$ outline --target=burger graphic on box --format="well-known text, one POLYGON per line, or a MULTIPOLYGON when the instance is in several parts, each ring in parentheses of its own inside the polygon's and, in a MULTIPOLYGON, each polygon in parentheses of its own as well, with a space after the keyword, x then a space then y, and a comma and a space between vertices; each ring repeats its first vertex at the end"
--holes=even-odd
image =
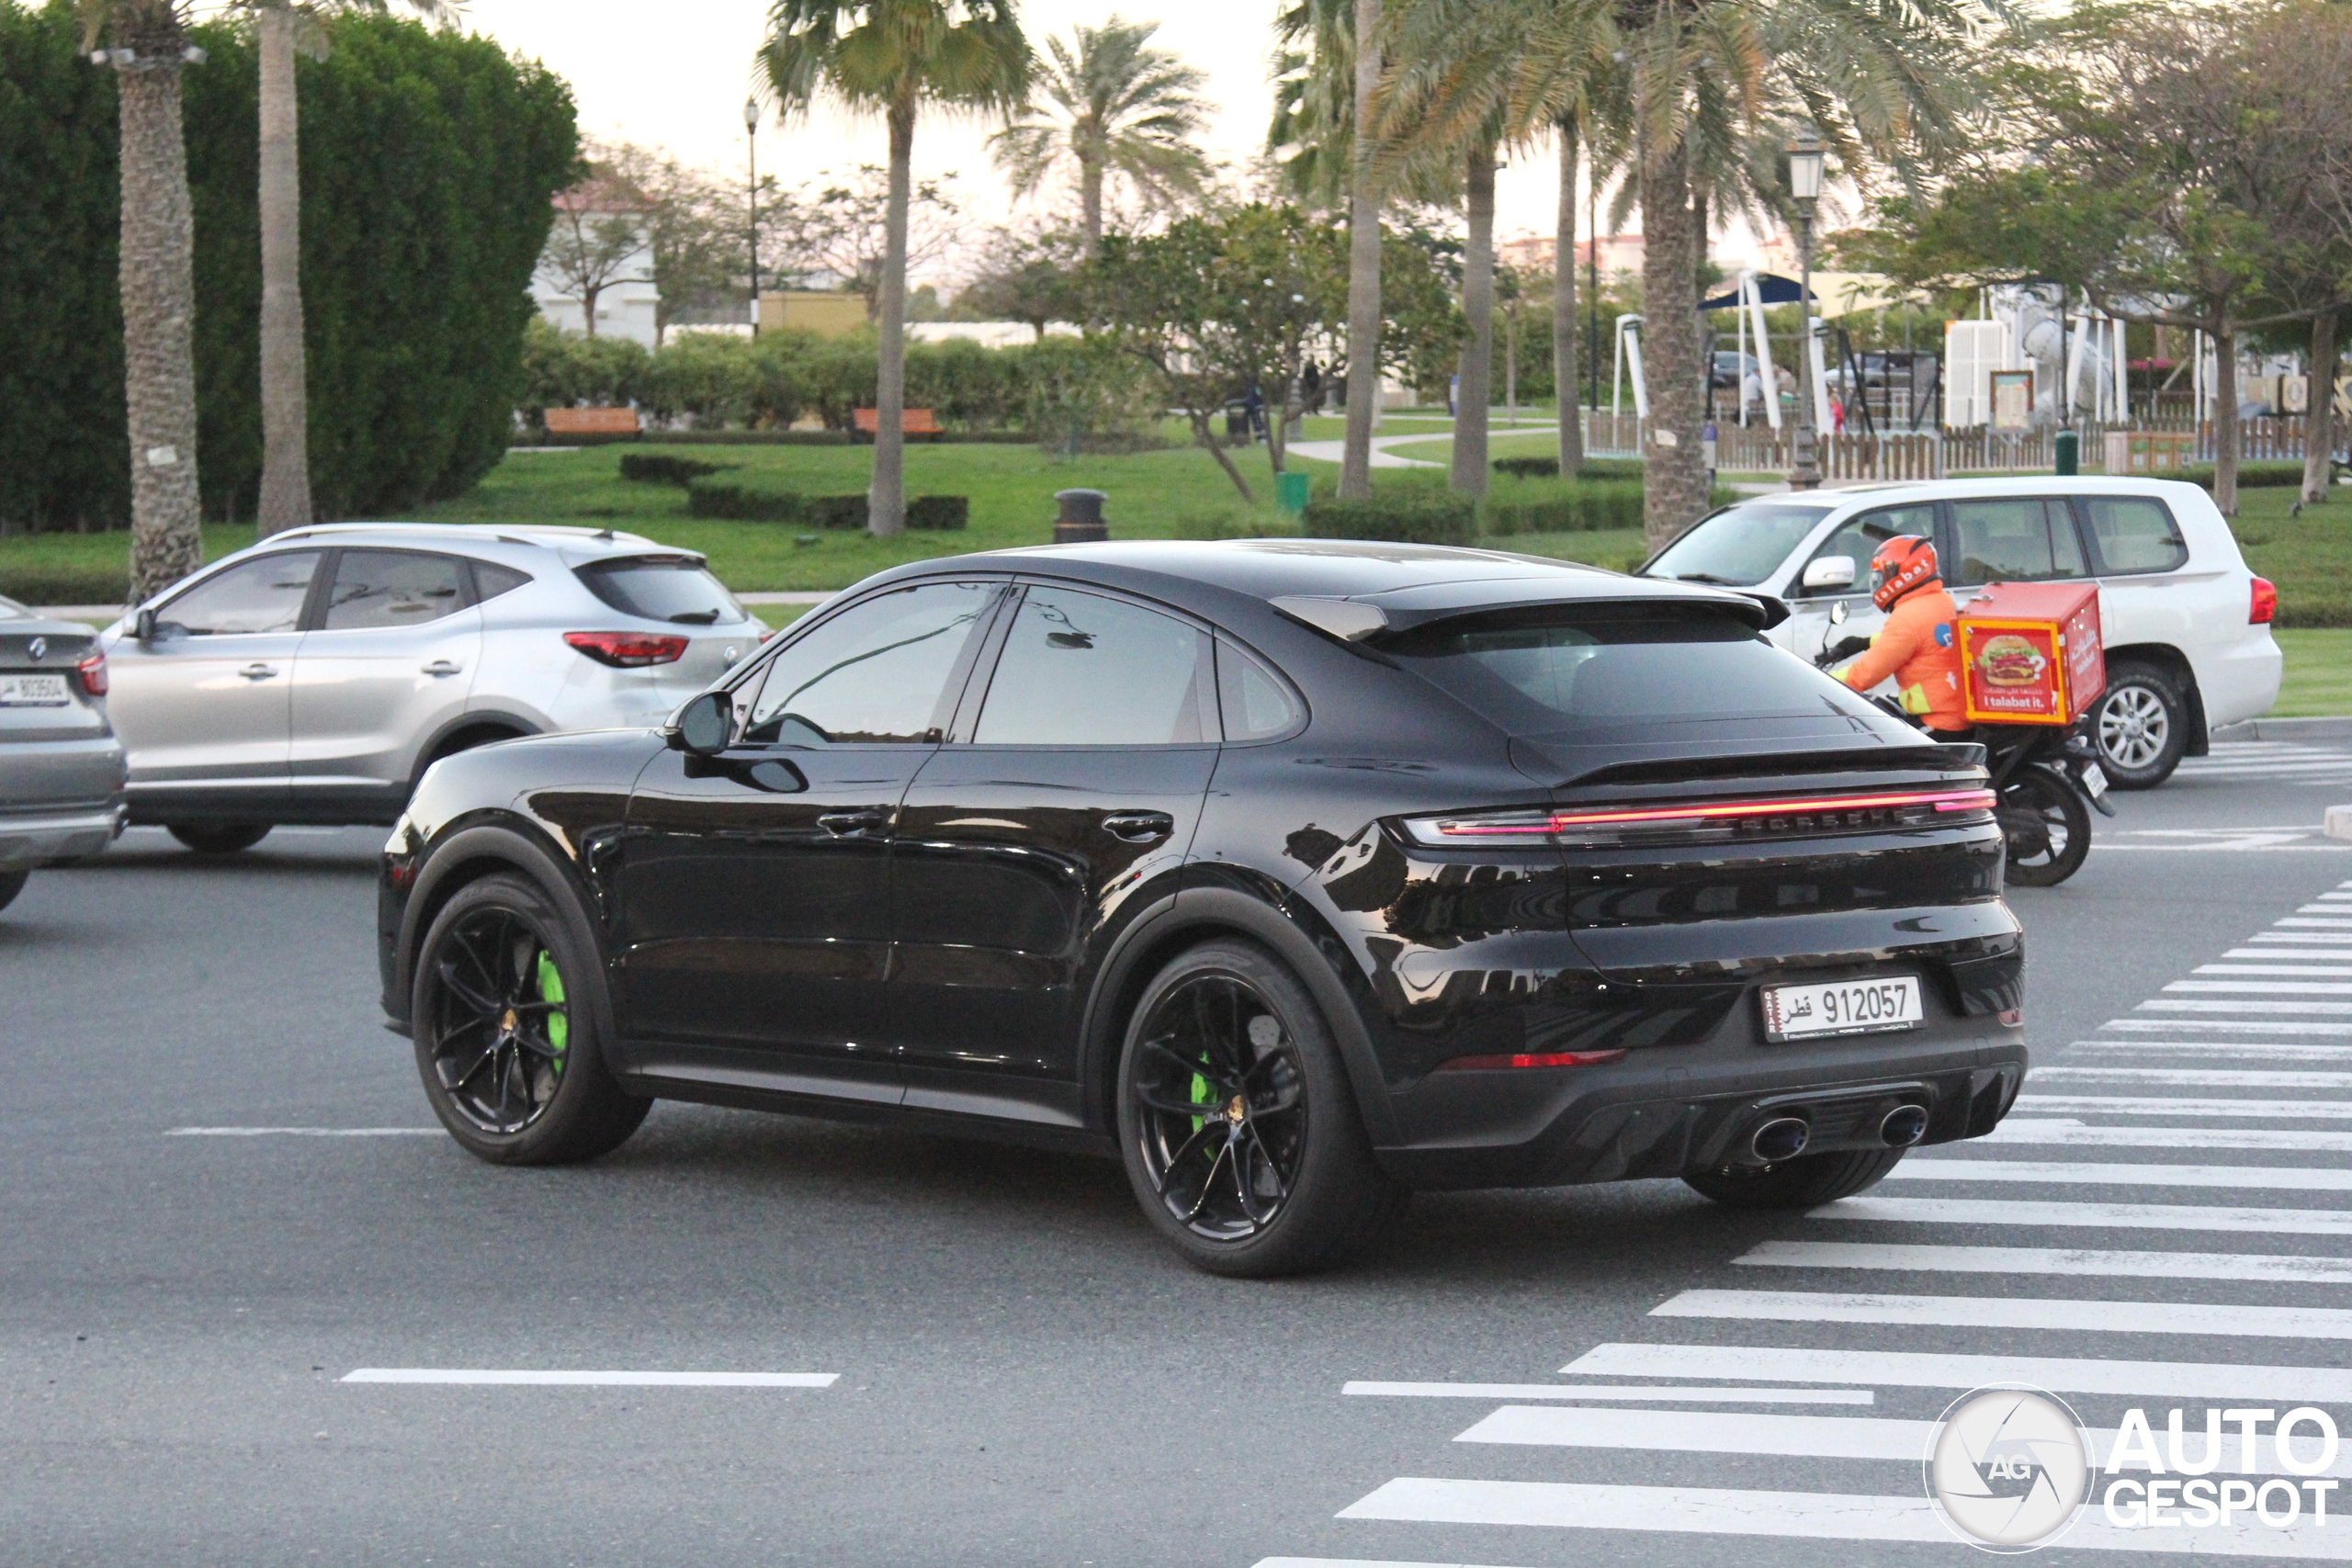
POLYGON ((1986 683, 1998 687, 2019 687, 2039 685, 2049 662, 2028 638, 2011 633, 1990 637, 1980 646, 1975 662, 1986 683))

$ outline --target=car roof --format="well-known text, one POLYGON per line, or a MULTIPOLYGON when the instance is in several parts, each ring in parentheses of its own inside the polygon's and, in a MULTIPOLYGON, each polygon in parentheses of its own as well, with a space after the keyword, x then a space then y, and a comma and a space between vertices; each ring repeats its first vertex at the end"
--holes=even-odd
POLYGON ((1769 492, 1742 498, 1742 503, 1759 501, 1838 505, 1850 500, 1925 499, 1951 499, 1983 495, 2003 496, 2030 491, 2036 495, 2112 494, 2174 496, 2185 492, 2203 494, 2199 487, 2177 479, 2101 475, 2059 477, 2046 474, 2018 473, 2015 475, 1904 481, 1871 481, 1822 489, 1809 492, 1769 492))
POLYGON ((263 541, 260 547, 276 547, 293 543, 414 545, 431 543, 451 546, 516 545, 562 550, 571 558, 604 554, 640 554, 650 550, 699 557, 699 552, 669 547, 640 536, 606 529, 546 525, 506 525, 383 522, 359 522, 314 525, 281 533, 263 541))
POLYGON ((1394 626, 1468 609, 1535 603, 1635 601, 1705 604, 1753 618, 1760 609, 1758 597, 1692 584, 1632 577, 1593 566, 1498 550, 1450 546, 1290 538, 1217 541, 1150 540, 1019 547, 912 563, 885 576, 890 580, 977 570, 998 570, 1070 578, 1141 590, 1191 583, 1266 602, 1300 599, 1366 601, 1382 606, 1394 626))

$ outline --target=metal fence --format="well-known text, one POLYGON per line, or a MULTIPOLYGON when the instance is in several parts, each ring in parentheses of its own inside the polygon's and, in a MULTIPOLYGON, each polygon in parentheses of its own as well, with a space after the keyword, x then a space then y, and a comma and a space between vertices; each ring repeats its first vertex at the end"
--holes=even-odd
MULTIPOLYGON (((1824 478, 1850 483, 1937 479, 1951 473, 2047 470, 2054 466, 2054 426, 2005 432, 1985 427, 1906 434, 1821 434, 1815 441, 1824 478)), ((1717 424, 1715 468, 1727 472, 1788 472, 1793 462, 1792 430, 1717 424)), ((2252 418, 2239 421, 2238 444, 2240 461, 2302 459, 2305 424, 2301 416, 2252 418)), ((1629 412, 1583 411, 1586 451, 1597 457, 1633 457, 1644 455, 1645 423, 1629 412)), ((2183 416, 2121 424, 2079 423, 2079 461, 2085 471, 2102 472, 2108 433, 2153 430, 2188 432, 2192 424, 2183 416)), ((2216 449, 2211 423, 2196 428, 2195 461, 2211 462, 2216 449)))

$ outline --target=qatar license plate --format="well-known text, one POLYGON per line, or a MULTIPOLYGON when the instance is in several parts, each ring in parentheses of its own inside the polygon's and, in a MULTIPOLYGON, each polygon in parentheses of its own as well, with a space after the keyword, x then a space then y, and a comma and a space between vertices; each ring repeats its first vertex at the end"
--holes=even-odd
POLYGON ((31 674, 28 675, 0 675, 0 707, 19 706, 62 706, 70 703, 64 676, 52 674, 31 674))
POLYGON ((2110 785, 2102 768, 2095 761, 2084 763, 2081 772, 2081 781, 2086 790, 2094 800, 2103 796, 2110 785))
POLYGON ((1925 1021, 1918 977, 1905 976, 1827 984, 1767 987, 1760 991, 1767 1039, 1777 1042, 1820 1036, 1853 1034, 1911 1029, 1925 1021))

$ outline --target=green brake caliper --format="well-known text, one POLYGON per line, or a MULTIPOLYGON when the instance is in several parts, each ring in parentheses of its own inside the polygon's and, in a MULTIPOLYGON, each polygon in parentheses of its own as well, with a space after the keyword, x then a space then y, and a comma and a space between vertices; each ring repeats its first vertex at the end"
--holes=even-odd
POLYGON ((543 1001, 556 1005, 557 1010, 548 1015, 546 1022, 547 1037, 556 1055, 552 1069, 560 1076, 568 1042, 568 1018, 562 1009, 567 998, 560 972, 550 953, 543 950, 537 959, 536 979, 538 997, 543 1001))
MULTIPOLYGON (((1192 1102, 1196 1105, 1204 1103, 1211 1088, 1205 1077, 1196 1073, 1192 1077, 1190 1089, 1192 1102)), ((1191 1119, 1193 1131, 1197 1134, 1205 1123, 1205 1117, 1195 1116, 1191 1119)))

